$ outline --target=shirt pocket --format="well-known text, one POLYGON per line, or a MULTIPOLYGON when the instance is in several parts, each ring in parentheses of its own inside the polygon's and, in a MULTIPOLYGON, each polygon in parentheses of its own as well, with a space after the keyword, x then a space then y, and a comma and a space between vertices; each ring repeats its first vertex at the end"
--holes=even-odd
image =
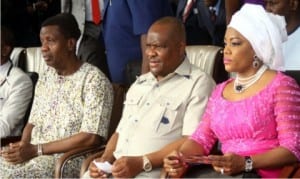
POLYGON ((139 105, 142 98, 142 95, 134 95, 136 96, 131 96, 127 97, 125 101, 123 102, 124 106, 123 112, 124 111, 125 111, 127 112, 123 114, 125 118, 129 118, 127 117, 137 114, 139 108, 138 104, 139 105))
POLYGON ((163 112, 161 116, 157 121, 156 128, 156 132, 163 134, 170 132, 173 128, 178 114, 178 110, 181 104, 182 104, 182 100, 172 97, 161 97, 161 99, 159 102, 159 106, 164 109, 162 109, 163 112))

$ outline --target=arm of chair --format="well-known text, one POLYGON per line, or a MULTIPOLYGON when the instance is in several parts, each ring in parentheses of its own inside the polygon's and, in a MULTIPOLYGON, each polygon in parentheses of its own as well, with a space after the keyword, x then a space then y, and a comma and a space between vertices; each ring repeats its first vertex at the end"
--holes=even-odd
POLYGON ((297 169, 294 173, 293 176, 293 178, 300 178, 300 168, 299 163, 297 169))
POLYGON ((298 161, 297 163, 285 166, 282 170, 280 174, 279 178, 300 178, 300 164, 298 161))
POLYGON ((68 152, 64 153, 58 160, 56 163, 55 168, 55 178, 62 178, 63 170, 64 172, 64 167, 68 161, 74 158, 84 155, 88 154, 92 154, 101 150, 104 148, 102 145, 95 145, 93 146, 77 148, 68 152))
POLYGON ((104 152, 105 146, 101 146, 104 148, 100 149, 101 151, 98 152, 91 155, 84 160, 82 164, 80 174, 80 176, 81 178, 88 169, 90 163, 96 158, 101 157, 104 152))

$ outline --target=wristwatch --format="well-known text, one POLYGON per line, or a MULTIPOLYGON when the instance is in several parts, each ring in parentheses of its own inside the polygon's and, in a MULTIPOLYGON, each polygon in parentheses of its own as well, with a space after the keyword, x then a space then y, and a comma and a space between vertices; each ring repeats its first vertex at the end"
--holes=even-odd
POLYGON ((252 171, 253 169, 253 162, 250 156, 245 156, 245 171, 248 172, 252 171))
POLYGON ((152 165, 150 161, 147 157, 148 156, 143 156, 143 170, 146 172, 150 172, 152 169, 152 165))

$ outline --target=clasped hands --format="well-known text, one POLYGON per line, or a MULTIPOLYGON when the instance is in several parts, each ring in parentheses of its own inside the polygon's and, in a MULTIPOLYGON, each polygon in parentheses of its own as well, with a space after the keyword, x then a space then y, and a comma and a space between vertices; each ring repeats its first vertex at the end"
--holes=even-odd
POLYGON ((183 177, 184 174, 187 170, 189 165, 211 164, 214 170, 219 173, 227 175, 233 175, 242 172, 244 169, 245 160, 243 156, 237 155, 238 154, 229 153, 222 155, 216 155, 200 156, 194 155, 190 156, 184 155, 181 153, 177 151, 173 151, 173 152, 168 155, 168 156, 164 158, 164 166, 163 164, 164 169, 167 173, 168 177, 173 178, 178 178, 183 177))
POLYGON ((1 152, 0 153, 3 159, 8 162, 12 164, 17 164, 22 163, 29 160, 34 157, 37 156, 36 150, 36 146, 27 142, 19 141, 20 142, 12 143, 11 143, 7 146, 1 148, 1 152))

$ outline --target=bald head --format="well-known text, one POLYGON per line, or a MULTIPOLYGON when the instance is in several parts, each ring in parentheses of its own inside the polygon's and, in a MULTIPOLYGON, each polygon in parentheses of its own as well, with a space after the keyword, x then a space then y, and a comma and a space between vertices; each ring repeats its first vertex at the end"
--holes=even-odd
POLYGON ((167 16, 160 19, 159 19, 152 24, 149 30, 150 31, 158 27, 164 30, 168 36, 168 38, 178 42, 186 42, 185 29, 185 28, 182 22, 177 18, 169 16, 167 16))

